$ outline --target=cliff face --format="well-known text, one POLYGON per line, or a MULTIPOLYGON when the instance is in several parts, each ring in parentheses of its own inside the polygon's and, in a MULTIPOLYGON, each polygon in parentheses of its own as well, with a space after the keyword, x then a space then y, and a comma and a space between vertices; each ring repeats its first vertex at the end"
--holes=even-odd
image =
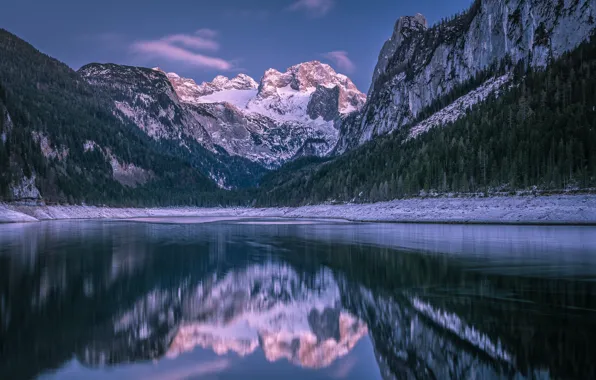
POLYGON ((593 33, 596 15, 596 0, 477 0, 467 12, 453 19, 429 28, 424 16, 402 17, 397 21, 392 36, 383 46, 373 76, 367 102, 360 115, 347 118, 342 125, 336 153, 342 153, 377 136, 390 132, 416 119, 420 112, 438 98, 450 93, 454 88, 509 57, 513 64, 524 60, 534 67, 544 67, 552 59, 577 46, 593 33))

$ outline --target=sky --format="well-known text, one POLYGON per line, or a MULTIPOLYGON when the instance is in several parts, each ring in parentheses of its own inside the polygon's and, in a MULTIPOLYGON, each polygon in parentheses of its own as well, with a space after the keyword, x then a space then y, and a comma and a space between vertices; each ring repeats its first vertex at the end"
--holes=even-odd
POLYGON ((282 72, 292 65, 313 60, 329 63, 336 71, 348 75, 362 92, 367 92, 382 44, 391 36, 395 22, 401 16, 422 13, 431 25, 439 20, 468 8, 473 0, 166 0, 112 0, 92 1, 70 0, 13 0, 4 2, 0 16, 0 26, 24 39, 43 52, 67 64, 75 70, 88 63, 98 62, 150 67, 158 66, 167 71, 195 79, 198 83, 212 80, 217 74, 232 77, 242 72, 258 80, 268 68, 274 68, 282 72))

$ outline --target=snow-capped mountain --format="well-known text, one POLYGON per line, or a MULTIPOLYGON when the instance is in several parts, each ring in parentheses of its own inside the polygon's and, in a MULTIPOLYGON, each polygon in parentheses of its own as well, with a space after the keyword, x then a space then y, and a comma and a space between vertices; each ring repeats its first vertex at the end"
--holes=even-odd
MULTIPOLYGON (((174 87, 180 99, 184 102, 191 103, 200 97, 227 90, 256 90, 259 84, 250 77, 244 74, 240 74, 232 79, 220 75, 214 78, 213 82, 204 82, 200 85, 197 85, 193 79, 180 77, 177 73, 165 73, 174 87)), ((159 68, 154 68, 154 70, 163 72, 163 70, 159 68)))
MULTIPOLYGON (((245 74, 240 74, 232 79, 218 75, 213 81, 197 84, 194 80, 165 72, 159 68, 150 69, 109 64, 89 64, 78 71, 89 83, 101 87, 111 95, 120 117, 130 119, 142 130, 155 139, 172 141, 181 147, 192 150, 192 142, 214 155, 217 164, 202 164, 206 173, 224 188, 238 187, 254 170, 240 165, 241 181, 233 177, 238 174, 221 168, 235 166, 228 162, 234 158, 243 159, 267 169, 273 169, 294 158, 309 155, 325 156, 331 152, 337 141, 339 133, 336 124, 341 117, 362 107, 366 98, 346 76, 337 73, 328 65, 315 61, 292 66, 284 73, 271 69, 267 71, 259 83, 245 74)), ((253 181, 258 180, 253 174, 253 181)))
POLYGON ((339 138, 336 123, 340 117, 358 110, 364 105, 366 98, 347 76, 335 72, 331 66, 317 61, 313 61, 292 66, 282 73, 274 69, 268 69, 258 83, 243 73, 232 79, 220 75, 211 82, 205 82, 198 86, 192 79, 182 78, 174 73, 166 74, 182 102, 199 114, 210 113, 208 117, 200 119, 209 133, 228 153, 244 156, 269 168, 273 168, 290 159, 307 155, 324 156, 330 153, 339 138), (251 139, 241 138, 249 132, 251 139))
MULTIPOLYGON (((481 72, 509 61, 509 68, 522 60, 537 68, 545 67, 551 60, 576 47, 594 32, 596 13, 596 0, 476 0, 468 11, 452 19, 429 27, 424 15, 402 17, 397 21, 392 35, 382 48, 373 76, 366 104, 360 113, 352 115, 341 125, 341 134, 335 153, 340 154, 373 138, 415 121, 423 110, 481 72)), ((493 80, 486 83, 506 85, 507 81, 498 80, 504 73, 495 74, 493 80)), ((490 85, 489 94, 499 90, 499 86, 490 85)), ((477 90, 471 90, 487 95, 482 84, 477 90)), ((463 107, 457 115, 464 115, 467 108, 463 107)), ((453 110, 449 110, 450 120, 455 116, 453 110)))
POLYGON ((232 79, 219 75, 211 82, 207 82, 197 85, 192 79, 182 78, 174 73, 167 73, 168 77, 179 97, 183 102, 193 104, 218 103, 226 103, 236 106, 245 114, 255 114, 265 116, 280 122, 296 121, 301 122, 311 122, 321 117, 326 121, 331 121, 337 116, 358 110, 365 104, 366 96, 358 90, 351 80, 344 75, 336 73, 331 66, 317 61, 313 61, 292 66, 282 73, 274 69, 267 70, 258 85, 250 76, 240 74, 232 79), (329 110, 318 112, 321 102, 328 106, 329 110))

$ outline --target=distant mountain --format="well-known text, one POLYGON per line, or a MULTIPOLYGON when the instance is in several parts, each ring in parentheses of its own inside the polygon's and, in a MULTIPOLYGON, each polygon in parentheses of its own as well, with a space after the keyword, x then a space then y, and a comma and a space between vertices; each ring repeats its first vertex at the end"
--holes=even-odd
MULTIPOLYGON (((232 79, 220 75, 214 78, 213 82, 204 82, 198 86, 195 81, 189 78, 183 78, 175 73, 165 73, 174 87, 182 102, 193 103, 199 98, 219 92, 227 90, 257 90, 259 84, 250 77, 244 74, 240 74, 232 79)), ((165 72, 158 67, 153 70, 165 72)))
MULTIPOLYGON (((219 75, 211 82, 205 82, 199 85, 194 80, 181 77, 174 73, 166 73, 159 68, 153 70, 108 64, 89 64, 78 71, 90 84, 109 89, 117 108, 152 138, 183 142, 190 139, 215 154, 245 159, 268 169, 273 169, 294 158, 297 153, 320 156, 329 154, 337 142, 338 132, 335 124, 343 115, 361 109, 366 98, 346 76, 337 73, 328 65, 315 61, 292 66, 284 74, 272 69, 266 72, 259 84, 247 75, 241 74, 231 79, 219 75)), ((237 175, 206 169, 212 178, 216 178, 222 188, 239 187, 237 175)))

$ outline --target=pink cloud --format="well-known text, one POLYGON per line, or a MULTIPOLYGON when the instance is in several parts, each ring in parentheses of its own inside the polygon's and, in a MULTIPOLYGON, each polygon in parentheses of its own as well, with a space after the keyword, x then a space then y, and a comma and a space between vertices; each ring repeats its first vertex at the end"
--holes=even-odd
POLYGON ((294 11, 303 10, 308 12, 314 16, 322 16, 328 13, 334 6, 335 0, 298 0, 292 4, 289 9, 294 11))
POLYGON ((138 41, 132 44, 132 50, 138 54, 142 54, 151 59, 162 59, 181 62, 197 67, 225 71, 233 70, 234 65, 230 62, 222 58, 209 56, 196 52, 202 50, 215 51, 219 50, 220 44, 216 40, 217 32, 210 29, 201 29, 192 34, 178 34, 170 35, 154 40, 138 41))
POLYGON ((163 58, 169 60, 183 62, 197 67, 215 69, 226 71, 231 70, 233 67, 232 63, 220 58, 207 56, 176 46, 166 41, 141 41, 133 44, 133 50, 139 53, 143 53, 154 58, 163 58))
POLYGON ((188 47, 197 49, 202 50, 208 50, 215 51, 219 50, 219 43, 211 39, 206 38, 202 37, 183 34, 176 34, 162 38, 162 41, 173 43, 179 43, 188 47))
POLYGON ((322 55, 336 65, 338 69, 346 73, 353 73, 357 67, 355 65, 348 56, 348 53, 345 51, 334 51, 326 53, 322 55))

